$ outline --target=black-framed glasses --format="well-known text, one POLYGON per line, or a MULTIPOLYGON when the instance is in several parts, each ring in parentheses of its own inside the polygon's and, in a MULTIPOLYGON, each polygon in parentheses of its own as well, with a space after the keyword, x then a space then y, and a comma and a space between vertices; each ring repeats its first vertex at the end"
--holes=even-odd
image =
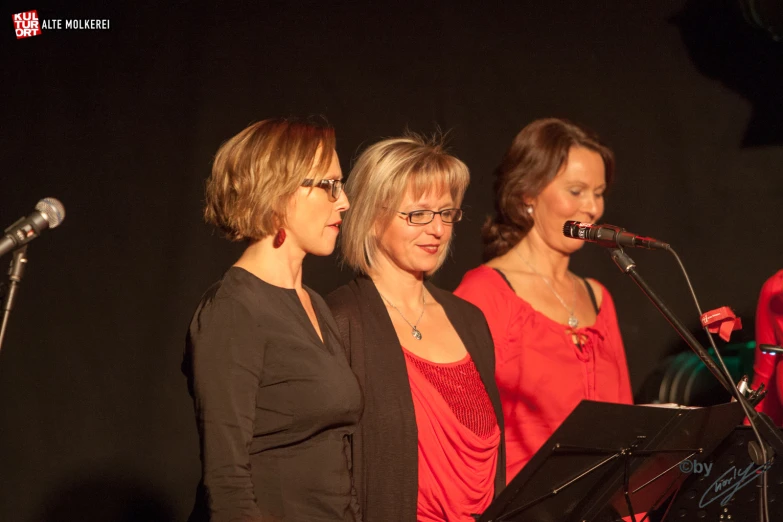
POLYGON ((344 183, 343 180, 333 179, 324 179, 317 182, 313 179, 304 179, 301 185, 303 187, 317 187, 326 190, 330 201, 334 202, 339 198, 342 193, 344 183))
POLYGON ((416 210, 409 212, 396 211, 400 214, 407 217, 408 223, 414 225, 426 225, 433 221, 435 215, 440 215, 443 223, 451 224, 461 221, 463 214, 462 209, 456 208, 449 208, 438 211, 426 210, 416 210))

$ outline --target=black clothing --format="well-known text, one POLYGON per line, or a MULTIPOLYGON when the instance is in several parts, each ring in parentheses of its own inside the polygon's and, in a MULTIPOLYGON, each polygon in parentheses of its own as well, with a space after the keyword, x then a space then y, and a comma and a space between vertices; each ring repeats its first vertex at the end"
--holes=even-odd
MULTIPOLYGON (((404 354, 385 305, 372 280, 366 277, 360 277, 329 294, 326 299, 336 319, 351 366, 362 387, 365 406, 359 428, 353 438, 354 483, 358 494, 364 522, 416 522, 418 491, 418 441, 416 421, 404 354)), ((427 283, 426 288, 442 307, 473 360, 491 401, 502 435, 504 423, 499 394, 494 378, 495 361, 493 340, 482 312, 472 304, 427 283)), ((505 488, 505 442, 501 434, 494 487, 496 496, 505 488)))
POLYGON ((233 267, 203 297, 193 317, 188 334, 183 368, 194 403, 201 444, 202 478, 192 519, 225 522, 235 520, 316 522, 359 521, 358 508, 351 481, 350 440, 362 411, 361 391, 342 350, 336 325, 322 298, 308 289, 324 340, 320 340, 295 290, 272 286, 241 268, 233 267), (205 509, 212 517, 204 518, 205 509))

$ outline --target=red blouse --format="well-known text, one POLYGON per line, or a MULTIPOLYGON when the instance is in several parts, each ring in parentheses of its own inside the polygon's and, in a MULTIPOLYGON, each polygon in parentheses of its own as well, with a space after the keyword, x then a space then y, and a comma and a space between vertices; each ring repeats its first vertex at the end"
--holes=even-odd
POLYGON ((507 479, 509 483, 578 404, 582 399, 632 404, 632 395, 625 353, 619 330, 613 301, 607 290, 601 286, 603 298, 595 324, 575 329, 583 341, 580 349, 573 342, 569 328, 534 310, 530 304, 516 295, 499 273, 487 266, 483 265, 468 272, 454 293, 478 306, 484 313, 491 331, 496 351, 496 375, 505 421, 507 479))
POLYGON ((403 348, 413 400, 418 434, 418 487, 417 520, 431 522, 457 521, 462 522, 473 522, 472 514, 482 513, 492 501, 500 438, 500 432, 490 400, 476 367, 469 355, 454 363, 434 363, 419 357, 403 348))
MULTIPOLYGON (((756 317, 756 340, 757 344, 783 345, 783 269, 766 281, 762 288, 758 303, 756 317)), ((762 354, 760 350, 756 348, 755 357, 753 386, 754 390, 763 382, 767 388, 767 396, 757 405, 756 409, 769 415, 777 425, 783 424, 783 355, 772 355, 762 354)))

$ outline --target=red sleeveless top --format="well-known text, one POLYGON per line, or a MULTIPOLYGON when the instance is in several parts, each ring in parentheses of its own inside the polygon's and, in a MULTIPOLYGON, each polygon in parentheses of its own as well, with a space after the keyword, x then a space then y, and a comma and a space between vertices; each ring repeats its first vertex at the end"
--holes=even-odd
POLYGON ((582 399, 628 404, 633 403, 625 352, 612 299, 608 291, 602 287, 603 300, 594 325, 581 326, 574 331, 537 311, 528 303, 519 297, 499 273, 484 264, 468 272, 454 294, 477 305, 484 313, 493 337, 496 355, 496 378, 504 414, 506 449, 506 479, 510 482, 579 403, 582 399), (572 333, 578 334, 582 342, 581 348, 574 345, 572 333))
POLYGON ((419 357, 403 348, 413 400, 418 433, 418 488, 417 521, 456 521, 473 522, 472 514, 482 513, 490 504, 494 495, 494 482, 500 438, 500 433, 491 402, 478 372, 469 354, 459 361, 451 363, 434 363, 419 357))

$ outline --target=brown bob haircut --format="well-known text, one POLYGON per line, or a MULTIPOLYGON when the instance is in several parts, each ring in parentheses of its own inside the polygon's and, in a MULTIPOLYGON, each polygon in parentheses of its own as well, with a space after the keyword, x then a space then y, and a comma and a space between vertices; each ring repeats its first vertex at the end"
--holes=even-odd
POLYGON ((506 253, 524 238, 533 226, 533 217, 525 209, 525 202, 537 197, 565 166, 571 147, 582 147, 598 153, 604 161, 607 188, 614 178, 615 162, 613 152, 590 130, 564 119, 548 118, 534 121, 525 127, 517 134, 502 161, 495 171, 496 180, 494 184, 496 216, 488 219, 483 228, 482 235, 484 245, 483 258, 487 261, 506 253))
POLYGON ((257 240, 273 234, 285 224, 288 202, 307 177, 320 181, 330 166, 335 149, 335 133, 333 128, 325 124, 295 119, 280 118, 265 120, 252 124, 224 143, 217 152, 206 188, 205 221, 219 228, 227 238, 233 241, 246 240, 257 240))

